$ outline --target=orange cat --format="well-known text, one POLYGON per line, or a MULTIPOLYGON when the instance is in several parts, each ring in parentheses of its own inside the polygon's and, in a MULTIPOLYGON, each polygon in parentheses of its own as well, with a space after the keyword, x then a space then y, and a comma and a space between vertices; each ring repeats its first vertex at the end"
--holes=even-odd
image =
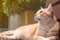
POLYGON ((39 23, 39 27, 38 30, 34 36, 34 39, 37 40, 56 40, 56 38, 59 38, 57 36, 59 32, 59 24, 54 14, 53 13, 53 9, 51 4, 48 6, 48 8, 43 9, 42 7, 41 10, 38 10, 35 15, 35 20, 39 23))
POLYGON ((53 10, 51 5, 51 3, 48 7, 43 9, 44 8, 42 8, 35 13, 34 18, 37 22, 38 23, 33 24, 20 27, 13 31, 8 32, 10 31, 4 32, 3 33, 5 33, 2 37, 2 33, 1 33, 0 34, 0 38, 12 39, 16 39, 29 40, 49 40, 54 39, 55 40, 57 36, 56 36, 58 32, 59 28, 59 24, 56 19, 54 14, 52 12, 53 10), (6 34, 7 34, 9 35, 5 35, 6 34), (9 33, 10 33, 11 34, 9 34, 9 33))

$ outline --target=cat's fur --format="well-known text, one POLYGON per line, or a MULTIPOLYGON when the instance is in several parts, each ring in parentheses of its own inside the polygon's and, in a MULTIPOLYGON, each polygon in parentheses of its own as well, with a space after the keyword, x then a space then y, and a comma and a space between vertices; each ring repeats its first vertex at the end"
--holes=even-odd
MULTIPOLYGON (((8 39, 16 39, 29 40, 52 40, 50 39, 56 40, 54 39, 58 36, 56 36, 58 32, 59 28, 59 24, 56 19, 54 14, 52 12, 53 9, 52 8, 51 3, 48 7, 43 9, 44 8, 42 8, 36 12, 34 18, 37 22, 38 23, 33 24, 20 27, 15 30, 13 31, 15 32, 10 33, 13 35, 9 36, 4 35, 6 36, 4 36, 0 35, 0 37, 8 39)), ((10 34, 8 32, 5 34, 10 34)), ((2 33, 1 32, 1 34, 2 34, 2 33)))

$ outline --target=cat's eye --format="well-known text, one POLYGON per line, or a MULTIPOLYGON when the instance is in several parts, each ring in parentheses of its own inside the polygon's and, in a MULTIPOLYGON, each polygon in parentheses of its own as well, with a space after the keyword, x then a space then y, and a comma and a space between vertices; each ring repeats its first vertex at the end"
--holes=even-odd
POLYGON ((43 11, 40 11, 41 14, 43 11))

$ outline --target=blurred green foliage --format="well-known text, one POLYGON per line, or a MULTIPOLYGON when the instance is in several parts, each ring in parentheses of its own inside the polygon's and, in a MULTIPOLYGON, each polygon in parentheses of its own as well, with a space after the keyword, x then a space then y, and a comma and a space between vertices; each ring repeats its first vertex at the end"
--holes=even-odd
POLYGON ((44 7, 45 5, 45 0, 1 0, 4 2, 2 3, 3 7, 2 8, 4 13, 8 16, 16 13, 20 13, 25 11, 26 10, 30 10, 34 11, 38 10, 41 6, 44 7))

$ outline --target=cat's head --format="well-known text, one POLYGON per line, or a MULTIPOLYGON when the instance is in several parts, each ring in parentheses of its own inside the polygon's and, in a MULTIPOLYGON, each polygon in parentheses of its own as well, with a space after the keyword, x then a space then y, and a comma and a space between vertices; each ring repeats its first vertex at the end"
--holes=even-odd
POLYGON ((34 18, 36 21, 39 21, 47 19, 50 17, 54 16, 53 15, 52 10, 53 12, 52 5, 50 3, 48 7, 43 9, 42 6, 40 10, 39 10, 35 13, 34 18))

